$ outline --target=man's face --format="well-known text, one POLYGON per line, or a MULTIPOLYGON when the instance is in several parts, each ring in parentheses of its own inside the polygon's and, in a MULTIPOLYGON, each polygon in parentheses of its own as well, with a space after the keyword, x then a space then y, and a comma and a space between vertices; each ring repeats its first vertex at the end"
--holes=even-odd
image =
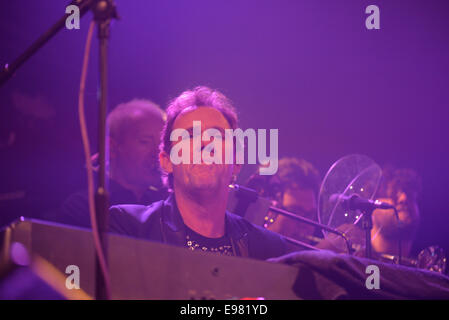
MULTIPOLYGON (((315 221, 317 220, 316 213, 316 199, 314 191, 312 189, 302 188, 298 185, 294 185, 289 188, 287 188, 283 194, 282 204, 283 208, 296 214, 315 221)), ((314 227, 300 222, 295 221, 290 218, 280 215, 278 215, 268 229, 299 240, 303 240, 307 237, 313 235, 314 231, 314 227)))
MULTIPOLYGON (((236 172, 236 167, 232 164, 224 164, 225 147, 224 140, 224 129, 232 129, 225 117, 216 109, 209 107, 198 107, 184 110, 175 120, 172 130, 179 129, 184 129, 188 131, 190 135, 190 164, 182 164, 174 165, 170 160, 170 155, 164 153, 161 157, 161 164, 167 172, 173 174, 174 188, 182 188, 187 189, 191 192, 198 191, 207 191, 212 192, 227 188, 231 180, 232 174, 236 172), (222 143, 222 156, 223 154, 222 164, 205 164, 202 159, 201 164, 193 164, 193 153, 202 151, 200 150, 194 150, 192 135, 193 125, 193 121, 201 121, 201 131, 203 132, 210 128, 214 128, 220 131, 223 138, 222 143)), ((201 142, 201 149, 211 142, 209 141, 201 142)), ((172 146, 180 142, 173 141, 172 146)))
POLYGON ((113 171, 120 171, 120 176, 129 184, 145 188, 151 185, 156 185, 160 184, 160 178, 158 158, 158 146, 160 134, 163 126, 163 120, 146 115, 141 115, 127 126, 116 140, 111 141, 111 162, 115 163, 113 171))

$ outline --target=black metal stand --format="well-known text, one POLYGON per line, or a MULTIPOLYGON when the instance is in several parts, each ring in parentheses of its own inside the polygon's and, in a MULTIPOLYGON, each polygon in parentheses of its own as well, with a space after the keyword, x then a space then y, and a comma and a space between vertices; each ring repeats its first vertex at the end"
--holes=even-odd
MULTIPOLYGON (((92 10, 96 22, 98 27, 98 31, 100 54, 100 87, 99 110, 98 140, 99 142, 99 169, 98 184, 95 199, 96 218, 103 255, 107 262, 107 245, 108 217, 108 195, 107 190, 105 165, 106 161, 106 124, 107 102, 107 79, 108 75, 107 70, 107 56, 110 20, 114 18, 117 19, 118 17, 113 0, 74 0, 69 5, 77 5, 80 11, 80 17, 84 15, 88 10, 92 10)), ((63 28, 68 15, 67 13, 48 30, 35 41, 29 48, 10 64, 6 64, 0 73, 0 85, 3 85, 8 79, 12 77, 16 70, 32 56, 47 42, 63 28)), ((110 299, 109 294, 107 289, 105 276, 101 270, 97 252, 96 259, 96 284, 95 291, 96 299, 110 299)))
MULTIPOLYGON (((286 210, 271 206, 269 210, 278 214, 280 214, 290 218, 316 227, 322 230, 324 230, 342 237, 345 242, 347 249, 349 255, 353 254, 354 250, 351 242, 347 237, 345 233, 314 221, 301 216, 295 214, 286 210)), ((255 201, 260 197, 255 190, 235 184, 231 187, 238 192, 237 196, 242 204, 239 210, 243 210, 243 215, 250 203, 255 201)), ((301 241, 289 237, 283 236, 289 242, 307 249, 320 250, 320 249, 301 241)))
POLYGON ((373 227, 372 218, 373 209, 372 211, 372 209, 370 210, 366 210, 361 213, 363 214, 362 221, 362 227, 365 232, 365 257, 371 260, 372 256, 371 231, 373 227))
MULTIPOLYGON (((355 251, 353 250, 351 241, 347 238, 346 234, 340 231, 314 221, 285 210, 278 208, 274 207, 270 207, 269 209, 274 212, 285 216, 293 219, 319 228, 335 234, 341 237, 342 237, 345 242, 347 248, 348 254, 352 255, 351 254, 355 251)), ((317 248, 312 248, 315 249, 317 248)))
MULTIPOLYGON (((66 14, 62 17, 33 43, 16 59, 11 63, 6 64, 2 69, 0 73, 0 86, 4 84, 7 80, 13 76, 16 70, 20 68, 22 64, 32 57, 38 50, 61 30, 65 27, 65 21, 69 15, 66 14)), ((77 5, 80 11, 80 19, 90 8, 92 3, 97 0, 75 0, 70 3, 70 5, 77 5)))
MULTIPOLYGON (((99 47, 100 83, 99 111, 98 128, 98 152, 99 170, 97 190, 95 196, 95 202, 97 223, 103 255, 107 264, 107 254, 108 248, 107 241, 109 196, 107 191, 106 176, 106 125, 107 103, 108 55, 108 42, 109 38, 110 22, 112 18, 117 18, 115 6, 112 0, 95 0, 93 4, 92 9, 98 28, 99 47)), ((96 289, 95 291, 96 299, 103 300, 110 298, 106 285, 106 280, 100 266, 98 255, 96 257, 96 289)))

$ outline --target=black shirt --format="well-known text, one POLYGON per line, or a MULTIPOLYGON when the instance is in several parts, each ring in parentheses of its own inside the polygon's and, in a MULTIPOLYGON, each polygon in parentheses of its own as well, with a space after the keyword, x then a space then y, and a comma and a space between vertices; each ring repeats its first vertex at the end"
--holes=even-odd
POLYGON ((232 244, 227 234, 219 238, 211 238, 205 237, 199 234, 186 226, 186 242, 185 246, 193 251, 197 250, 199 251, 208 252, 231 256, 235 255, 233 249, 232 244))

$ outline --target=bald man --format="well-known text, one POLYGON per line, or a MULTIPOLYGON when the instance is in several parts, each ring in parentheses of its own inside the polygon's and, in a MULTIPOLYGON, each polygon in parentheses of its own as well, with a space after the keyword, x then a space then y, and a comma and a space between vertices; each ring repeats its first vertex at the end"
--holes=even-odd
MULTIPOLYGON (((158 146, 161 132, 165 122, 165 112, 157 105, 147 100, 135 99, 129 102, 118 105, 107 117, 107 123, 109 130, 109 163, 107 163, 107 171, 109 178, 109 205, 126 204, 138 204, 147 205, 153 202, 163 199, 167 196, 166 190, 162 187, 162 182, 160 177, 158 155, 158 146)), ((60 209, 47 215, 46 219, 72 225, 90 228, 91 226, 88 208, 87 190, 83 190, 69 196, 63 203, 60 209)), ((91 157, 95 167, 97 160, 97 154, 91 157)))

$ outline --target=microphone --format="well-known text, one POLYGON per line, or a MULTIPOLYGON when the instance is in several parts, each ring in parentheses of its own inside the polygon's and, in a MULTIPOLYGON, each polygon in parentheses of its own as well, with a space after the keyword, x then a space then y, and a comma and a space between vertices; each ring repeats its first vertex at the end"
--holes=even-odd
POLYGON ((334 194, 329 197, 330 202, 337 203, 337 202, 341 203, 343 207, 347 210, 352 210, 371 211, 375 209, 396 209, 393 205, 377 200, 371 200, 360 197, 358 194, 353 194, 349 196, 346 196, 342 194, 334 194))
POLYGON ((258 199, 260 197, 259 196, 256 190, 246 187, 236 184, 233 184, 229 185, 229 187, 237 191, 237 196, 244 198, 249 201, 252 202, 258 199))

